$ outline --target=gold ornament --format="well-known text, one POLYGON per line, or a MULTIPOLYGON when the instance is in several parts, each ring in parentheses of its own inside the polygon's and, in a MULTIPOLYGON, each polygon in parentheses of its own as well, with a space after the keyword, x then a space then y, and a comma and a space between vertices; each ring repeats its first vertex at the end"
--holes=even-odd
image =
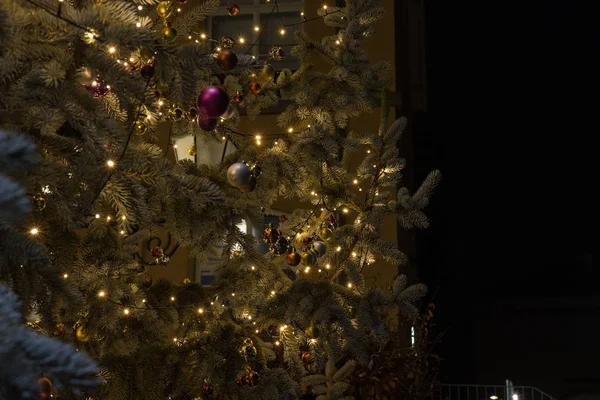
POLYGON ((142 118, 139 118, 136 122, 134 127, 134 131, 136 135, 140 136, 144 135, 147 131, 147 127, 144 123, 142 118))
POLYGON ((165 19, 172 15, 173 9, 172 3, 168 1, 161 1, 157 6, 157 12, 159 17, 165 19))
POLYGON ((274 71, 273 67, 269 63, 265 61, 263 67, 258 76, 258 78, 262 83, 266 83, 274 81, 273 80, 275 71, 274 71))
POLYGON ((333 236, 333 231, 329 228, 323 228, 320 233, 320 236, 322 240, 327 241, 331 240, 331 239, 333 236))
POLYGON ((320 335, 320 331, 318 327, 314 325, 311 325, 306 329, 305 333, 308 338, 313 339, 317 339, 320 335))
POLYGON ((46 207, 46 201, 44 197, 40 196, 34 196, 32 197, 39 211, 43 211, 46 207))
POLYGON ((173 28, 169 26, 164 26, 161 32, 163 39, 167 41, 171 41, 175 40, 177 35, 177 31, 173 28))
POLYGON ((191 283, 191 279, 187 278, 186 277, 183 281, 183 284, 189 284, 191 283))
POLYGON ((240 11, 240 10, 239 6, 235 4, 231 4, 231 5, 227 7, 228 14, 233 17, 238 15, 240 11))
POLYGON ((311 266, 315 264, 316 262, 316 257, 314 253, 310 251, 303 253, 301 257, 301 261, 302 265, 309 266, 311 266))
POLYGON ((194 156, 197 154, 197 150, 195 144, 192 144, 187 150, 188 155, 193 157, 194 156))
POLYGON ((89 335, 83 326, 79 326, 76 331, 76 338, 81 342, 85 342, 89 341, 89 335))
POLYGON ((234 47, 235 43, 234 39, 230 37, 222 37, 220 43, 221 47, 225 49, 230 49, 234 47))
POLYGON ((279 46, 274 46, 270 49, 269 53, 272 58, 276 60, 283 60, 283 59, 285 55, 283 49, 279 46))
POLYGON ((222 71, 227 72, 233 69, 237 65, 238 59, 236 54, 232 51, 228 49, 224 49, 220 51, 215 56, 213 53, 213 58, 218 66, 222 71))
POLYGON ((189 121, 196 121, 197 115, 198 117, 198 112, 196 108, 192 107, 188 111, 184 113, 184 117, 189 121))
POLYGON ((168 118, 171 120, 176 122, 177 121, 181 120, 183 116, 183 111, 179 108, 177 107, 170 110, 169 110, 168 114, 168 118))

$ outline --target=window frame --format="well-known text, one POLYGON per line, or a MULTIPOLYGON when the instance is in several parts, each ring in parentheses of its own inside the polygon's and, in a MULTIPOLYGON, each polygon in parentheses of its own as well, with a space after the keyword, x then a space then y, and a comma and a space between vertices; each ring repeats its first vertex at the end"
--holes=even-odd
MULTIPOLYGON (((240 6, 240 11, 238 15, 253 15, 253 26, 261 26, 261 15, 269 14, 274 7, 274 3, 261 3, 261 0, 254 0, 254 4, 248 5, 240 6)), ((288 3, 284 3, 278 4, 279 12, 284 13, 295 12, 300 13, 304 11, 305 0, 298 0, 288 3)), ((213 17, 229 16, 226 7, 220 7, 217 11, 207 18, 206 28, 208 33, 212 38, 213 30, 213 17)), ((269 54, 260 54, 260 41, 252 49, 252 54, 257 60, 262 61, 268 58, 269 54)), ((260 32, 251 31, 251 39, 246 37, 246 43, 252 43, 258 39, 260 32)), ((286 62, 279 62, 275 64, 281 64, 280 69, 275 65, 272 66, 277 70, 284 68, 289 68, 290 61, 286 62)), ((303 25, 299 25, 300 29, 303 29, 303 25)), ((233 22, 235 23, 234 17, 231 17, 233 22)), ((221 38, 214 38, 213 39, 218 40, 221 38)), ((274 14, 276 18, 276 10, 274 14)))

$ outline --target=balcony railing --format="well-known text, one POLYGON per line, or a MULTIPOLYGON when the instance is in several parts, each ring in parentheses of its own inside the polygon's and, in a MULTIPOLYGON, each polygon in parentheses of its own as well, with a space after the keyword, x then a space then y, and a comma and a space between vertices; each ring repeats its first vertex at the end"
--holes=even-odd
POLYGON ((441 385, 440 396, 440 400, 555 400, 553 397, 534 387, 528 386, 513 386, 510 383, 506 385, 480 385, 458 384, 445 384, 441 385))

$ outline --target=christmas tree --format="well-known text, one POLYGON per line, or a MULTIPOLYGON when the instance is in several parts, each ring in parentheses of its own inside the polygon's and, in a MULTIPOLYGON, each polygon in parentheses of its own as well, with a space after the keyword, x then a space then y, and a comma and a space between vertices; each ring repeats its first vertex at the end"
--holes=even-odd
MULTIPOLYGON (((405 261, 396 243, 379 235, 385 217, 393 214, 405 229, 427 227, 424 211, 440 173, 432 172, 413 195, 400 184, 404 163, 397 148, 406 120, 388 121, 386 63, 371 64, 360 42, 375 33, 372 24, 385 14, 378 0, 346 0, 344 7, 324 6, 310 19, 334 28, 335 34, 314 39, 299 29, 291 55, 301 62, 296 70, 284 69, 275 74, 271 65, 233 48, 241 39, 210 37, 201 32, 202 21, 222 7, 217 0, 204 0, 194 4, 152 1, 93 0, 4 0, 0 5, 0 358, 0 398, 11 399, 45 397, 111 399, 237 399, 354 398, 348 380, 358 365, 365 366, 390 341, 388 315, 398 313, 409 320, 419 314, 415 303, 426 293, 423 284, 408 285, 406 277, 400 275, 386 288, 367 287, 361 271, 379 258, 397 266, 405 261), (194 282, 153 281, 139 255, 140 245, 165 230, 201 262, 220 249, 217 283, 208 289, 194 282), (169 161, 157 142, 165 133, 171 140, 190 135, 229 144, 218 165, 169 161), (237 130, 241 110, 251 117, 285 100, 288 106, 277 118, 281 131, 256 135, 237 130), (238 221, 261 221, 278 199, 293 199, 305 205, 292 214, 275 219, 258 238, 239 230, 238 221), (383 108, 377 132, 343 132, 350 118, 379 107, 383 108), (318 59, 326 61, 328 67, 313 68, 318 59), (361 161, 358 168, 350 168, 357 156, 361 161)), ((158 245, 151 249, 153 265, 168 267, 170 254, 158 245)), ((273 0, 272 25, 281 22, 281 35, 288 26, 279 20, 279 4, 273 0)), ((269 54, 274 61, 284 57, 283 48, 274 45, 269 54)), ((226 11, 235 19, 240 7, 229 3, 226 11)), ((243 43, 248 50, 258 43, 243 43)))

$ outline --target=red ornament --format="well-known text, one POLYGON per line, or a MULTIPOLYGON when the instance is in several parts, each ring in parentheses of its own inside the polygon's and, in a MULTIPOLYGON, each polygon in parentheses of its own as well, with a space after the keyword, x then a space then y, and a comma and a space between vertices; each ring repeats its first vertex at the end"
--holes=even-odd
POLYGON ((229 105, 229 98, 226 92, 221 88, 214 86, 210 86, 203 89, 197 99, 198 110, 203 114, 210 118, 217 118, 223 114, 227 109, 229 105))
POLYGON ((283 223, 287 221, 287 217, 285 215, 281 215, 279 218, 281 223, 283 223))
POLYGON ((228 49, 223 49, 216 55, 215 60, 216 63, 221 70, 225 72, 231 71, 237 65, 238 59, 235 53, 228 49))
POLYGON ((84 87, 94 96, 92 97, 99 98, 103 97, 106 95, 110 92, 110 87, 107 85, 105 83, 102 79, 98 77, 89 85, 84 85, 84 87))
POLYGON ((307 236, 303 238, 302 242, 304 246, 309 246, 313 238, 309 236, 307 236))
POLYGON ((146 79, 151 79, 155 72, 155 67, 151 64, 146 64, 141 67, 140 72, 141 76, 146 79))
POLYGON ((286 256, 286 263, 291 266, 296 266, 300 264, 301 260, 301 256, 294 250, 286 256))
POLYGON ((234 100, 236 103, 240 103, 242 102, 244 97, 242 93, 240 92, 239 92, 235 95, 234 100))
POLYGON ((52 389, 52 384, 50 380, 46 377, 41 377, 38 382, 40 386, 40 398, 49 398, 51 397, 52 389))

